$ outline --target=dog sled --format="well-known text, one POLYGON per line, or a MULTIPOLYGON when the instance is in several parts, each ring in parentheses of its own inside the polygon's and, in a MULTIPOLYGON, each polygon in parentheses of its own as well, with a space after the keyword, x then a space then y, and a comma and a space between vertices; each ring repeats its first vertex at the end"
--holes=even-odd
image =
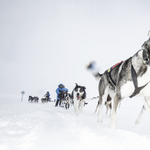
POLYGON ((51 97, 50 99, 47 95, 45 98, 41 98, 41 101, 42 103, 51 102, 51 97))

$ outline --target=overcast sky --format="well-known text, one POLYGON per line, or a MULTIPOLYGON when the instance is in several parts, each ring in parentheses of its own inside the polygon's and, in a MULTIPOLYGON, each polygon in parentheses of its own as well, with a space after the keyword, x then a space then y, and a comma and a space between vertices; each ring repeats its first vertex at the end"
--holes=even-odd
POLYGON ((49 90, 52 98, 56 98, 56 94, 55 91, 58 86, 62 82, 71 93, 76 83, 86 86, 87 90, 87 97, 98 96, 98 83, 90 73, 86 70, 86 66, 90 61, 95 60, 100 67, 100 71, 103 72, 114 64, 126 59, 133 55, 141 48, 141 46, 148 38, 147 34, 150 29, 150 0, 0 0, 0 66, 1 70, 0 77, 0 94, 21 94, 21 90, 25 90, 26 95, 35 95, 42 97, 49 90))

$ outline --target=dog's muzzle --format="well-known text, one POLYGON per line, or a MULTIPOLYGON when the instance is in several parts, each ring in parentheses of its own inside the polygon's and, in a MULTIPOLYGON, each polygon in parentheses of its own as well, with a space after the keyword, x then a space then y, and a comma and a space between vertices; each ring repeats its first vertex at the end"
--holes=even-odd
POLYGON ((77 100, 80 100, 81 98, 80 94, 78 92, 77 94, 77 100))

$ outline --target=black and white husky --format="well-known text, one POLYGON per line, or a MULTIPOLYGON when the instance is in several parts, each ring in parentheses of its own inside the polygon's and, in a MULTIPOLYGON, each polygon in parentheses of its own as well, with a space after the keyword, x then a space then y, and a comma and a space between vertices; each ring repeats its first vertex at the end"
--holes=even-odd
POLYGON ((70 93, 67 92, 65 96, 64 103, 64 105, 65 109, 69 109, 71 104, 71 97, 70 93))
MULTIPOLYGON (((139 121, 144 111, 144 109, 146 109, 150 112, 150 65, 150 38, 142 45, 142 47, 138 52, 128 59, 116 65, 112 68, 106 71, 102 74, 97 73, 95 72, 93 73, 95 77, 99 77, 100 78, 99 85, 99 113, 98 122, 102 123, 102 115, 103 105, 105 102, 108 95, 109 94, 114 99, 113 104, 113 110, 111 116, 111 128, 116 128, 116 124, 117 110, 120 103, 124 98, 129 97, 131 98, 135 96, 143 96, 145 101, 144 102, 144 108, 143 107, 141 113, 137 122, 139 121)), ((93 63, 87 67, 93 69, 93 63)), ((148 34, 149 36, 150 37, 150 31, 148 34)))
POLYGON ((83 86, 81 86, 77 84, 76 85, 72 92, 72 96, 71 96, 74 102, 74 110, 77 116, 78 115, 81 113, 82 113, 83 109, 86 96, 86 92, 85 89, 87 89, 83 86))

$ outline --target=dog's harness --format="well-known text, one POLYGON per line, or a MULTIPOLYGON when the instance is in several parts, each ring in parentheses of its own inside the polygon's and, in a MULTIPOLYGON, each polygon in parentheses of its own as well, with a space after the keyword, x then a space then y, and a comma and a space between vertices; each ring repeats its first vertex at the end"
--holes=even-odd
POLYGON ((135 89, 133 93, 130 97, 131 98, 135 96, 140 93, 140 92, 150 81, 144 85, 140 87, 138 87, 137 75, 135 70, 132 64, 132 60, 131 62, 131 75, 132 79, 135 89))
POLYGON ((114 65, 114 66, 107 70, 108 74, 108 76, 110 80, 114 87, 115 85, 116 87, 116 84, 112 78, 111 73, 111 72, 114 68, 120 64, 120 65, 125 61, 122 61, 118 63, 114 65))
MULTIPOLYGON (((138 87, 137 75, 135 70, 132 64, 132 61, 131 63, 131 75, 132 79, 135 89, 131 96, 128 96, 131 98, 135 96, 140 93, 141 90, 146 86, 147 86, 148 83, 150 83, 150 81, 144 85, 140 87, 138 87)), ((116 84, 112 78, 111 73, 112 70, 118 65, 123 63, 125 61, 120 61, 122 62, 118 63, 109 69, 107 70, 108 76, 111 82, 110 84, 115 87, 116 87, 116 84)))

